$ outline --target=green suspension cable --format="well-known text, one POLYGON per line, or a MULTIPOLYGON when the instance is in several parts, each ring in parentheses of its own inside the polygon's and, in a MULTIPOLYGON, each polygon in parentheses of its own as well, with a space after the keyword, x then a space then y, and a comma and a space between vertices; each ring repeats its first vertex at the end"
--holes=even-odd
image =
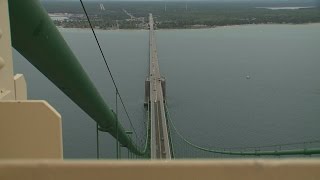
POLYGON ((197 145, 192 143, 183 136, 177 129, 173 123, 169 112, 168 109, 167 105, 166 104, 165 109, 167 112, 169 121, 172 126, 173 129, 180 138, 189 145, 197 149, 208 152, 220 154, 229 155, 249 155, 254 156, 269 155, 273 156, 288 155, 307 155, 320 154, 320 148, 314 148, 306 149, 308 148, 300 149, 284 150, 264 151, 232 151, 211 149, 197 145))

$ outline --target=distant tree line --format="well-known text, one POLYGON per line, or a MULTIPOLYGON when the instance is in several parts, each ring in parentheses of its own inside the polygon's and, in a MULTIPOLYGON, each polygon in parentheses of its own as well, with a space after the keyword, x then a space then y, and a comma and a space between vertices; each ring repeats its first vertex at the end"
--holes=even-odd
MULTIPOLYGON (((147 28, 146 24, 148 20, 148 14, 153 13, 157 24, 157 28, 183 28, 206 27, 210 27, 232 25, 250 24, 283 23, 291 23, 295 24, 320 22, 320 8, 317 3, 307 2, 309 3, 297 2, 293 3, 283 2, 276 2, 264 3, 260 2, 234 3, 200 2, 114 2, 85 2, 86 7, 94 26, 104 29, 116 28, 125 29, 147 28), (307 6, 312 8, 297 9, 295 10, 272 10, 259 7, 280 7, 293 6, 307 6), (145 21, 137 20, 133 20, 122 10, 124 9, 136 17, 144 17, 145 21), (100 3, 104 4, 105 10, 100 9, 100 3)), ((42 3, 49 13, 60 13, 83 14, 83 10, 78 2, 60 2, 49 1, 42 3)), ((55 25, 66 27, 88 28, 88 23, 84 17, 81 19, 74 19, 62 21, 55 21, 55 25)))

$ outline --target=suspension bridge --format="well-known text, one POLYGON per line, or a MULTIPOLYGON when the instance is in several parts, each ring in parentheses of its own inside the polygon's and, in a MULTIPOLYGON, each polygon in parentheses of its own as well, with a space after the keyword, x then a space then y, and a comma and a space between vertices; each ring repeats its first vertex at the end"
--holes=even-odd
POLYGON ((12 42, 13 47, 17 50, 32 64, 96 122, 97 126, 97 132, 106 132, 113 136, 117 142, 117 155, 122 146, 126 148, 134 155, 129 157, 159 159, 196 158, 232 157, 291 156, 305 156, 307 157, 320 154, 320 140, 304 142, 298 142, 255 147, 242 147, 236 148, 214 147, 214 141, 206 146, 197 145, 186 138, 177 128, 174 124, 174 120, 171 117, 166 97, 166 83, 165 78, 161 77, 156 46, 155 25, 152 14, 149 15, 149 73, 145 82, 145 106, 147 117, 145 121, 146 126, 145 131, 145 135, 140 135, 136 132, 122 97, 115 78, 112 74, 111 69, 100 45, 99 40, 95 33, 88 14, 82 1, 80 1, 107 69, 108 73, 111 77, 116 94, 116 107, 112 110, 105 102, 81 66, 76 57, 71 50, 38 1, 21 1, 14 0, 9 1, 12 42), (130 123, 131 131, 134 135, 130 136, 131 133, 119 123, 118 114, 118 104, 123 108, 127 118, 130 123), (24 15, 25 9, 34 9, 24 15), (24 20, 28 18, 28 22, 24 20))
POLYGON ((146 81, 145 92, 146 90, 145 104, 150 112, 151 132, 151 159, 170 159, 175 157, 174 149, 179 142, 185 145, 184 149, 189 149, 188 153, 178 154, 176 158, 196 158, 201 156, 205 158, 212 157, 223 157, 230 156, 270 156, 293 155, 308 155, 319 154, 320 152, 318 148, 313 148, 316 144, 320 146, 320 141, 314 141, 294 143, 275 145, 260 147, 244 147, 236 149, 216 148, 201 147, 187 140, 177 129, 171 119, 168 106, 167 107, 165 96, 166 91, 165 84, 165 78, 161 77, 157 53, 155 33, 153 16, 149 13, 149 62, 149 76, 146 81), (198 153, 190 153, 193 151, 198 153))
POLYGON ((161 77, 157 54, 156 41, 154 27, 154 23, 153 18, 151 13, 149 16, 149 48, 150 50, 149 76, 146 82, 146 98, 148 106, 150 106, 151 120, 151 159, 171 159, 170 147, 169 142, 168 134, 167 123, 164 104, 165 104, 164 100, 165 80, 161 77))
POLYGON ((82 1, 80 0, 98 46, 108 74, 112 80, 116 103, 112 109, 107 105, 83 69, 78 60, 48 16, 38 0, 21 1, 17 0, 0 0, 0 119, 1 126, 0 173, 1 179, 61 179, 125 179, 129 180, 134 179, 224 179, 228 180, 239 179, 319 179, 320 175, 319 171, 320 163, 317 159, 305 159, 271 160, 261 159, 242 160, 234 159, 230 161, 222 160, 207 161, 197 160, 174 161, 168 159, 193 158, 247 157, 270 157, 293 156, 312 157, 320 155, 320 141, 299 142, 253 147, 243 147, 223 148, 215 146, 215 140, 205 145, 199 145, 191 141, 175 126, 175 122, 171 115, 167 104, 165 79, 161 77, 156 48, 154 24, 152 15, 149 16, 149 46, 150 50, 149 71, 145 84, 145 106, 146 118, 138 122, 140 127, 145 125, 145 132, 136 131, 117 84, 116 79, 113 75, 107 59, 103 52, 82 1), (99 160, 99 133, 108 133, 116 140, 117 158, 121 158, 120 150, 125 147, 128 151, 128 158, 147 159, 163 159, 167 161, 149 161, 81 160, 63 159, 63 151, 61 117, 57 111, 44 100, 27 100, 26 82, 22 74, 13 75, 12 56, 12 46, 65 94, 96 123, 97 143, 97 156, 99 160), (130 126, 125 128, 120 124, 119 108, 123 108, 124 118, 129 121, 130 126))
POLYGON ((318 140, 306 142, 289 143, 258 147, 244 147, 228 149, 230 148, 207 148, 211 146, 204 147, 194 144, 188 140, 178 131, 173 122, 170 115, 168 106, 167 106, 165 97, 166 91, 165 82, 165 78, 161 77, 157 53, 155 33, 153 16, 150 13, 149 18, 149 75, 145 83, 145 103, 149 115, 151 126, 151 139, 150 137, 151 145, 151 159, 166 159, 177 158, 194 158, 201 157, 205 158, 212 157, 223 157, 230 156, 234 157, 253 156, 271 156, 294 155, 298 156, 305 155, 311 155, 320 153, 319 149, 313 147, 319 147, 320 143, 318 140), (178 144, 184 144, 184 150, 181 150, 181 147, 177 147, 178 144), (180 148, 179 153, 175 153, 175 147, 176 151, 180 148))

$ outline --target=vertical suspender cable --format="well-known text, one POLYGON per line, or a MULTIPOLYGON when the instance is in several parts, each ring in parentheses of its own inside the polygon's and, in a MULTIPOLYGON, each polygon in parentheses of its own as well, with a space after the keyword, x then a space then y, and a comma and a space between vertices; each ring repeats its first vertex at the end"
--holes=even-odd
POLYGON ((103 58, 105 64, 112 80, 112 81, 117 93, 119 96, 120 101, 123 107, 130 124, 131 127, 134 133, 135 133, 136 139, 137 141, 138 137, 137 134, 133 125, 130 117, 127 110, 126 106, 125 106, 122 98, 120 94, 117 86, 115 82, 115 80, 111 72, 111 70, 108 64, 104 54, 103 52, 100 44, 96 34, 91 23, 89 16, 86 10, 82 0, 80 0, 81 5, 83 9, 87 19, 92 32, 96 41, 101 54, 103 58))
POLYGON ((96 140, 97 148, 96 146, 97 154, 97 159, 101 158, 100 157, 99 146, 100 148, 99 141, 99 130, 98 123, 96 123, 96 140))
MULTIPOLYGON (((115 114, 117 122, 116 125, 116 130, 117 128, 116 132, 117 140, 118 138, 118 134, 119 136, 118 131, 118 123, 119 125, 118 116, 118 92, 116 88, 116 99, 115 97, 116 105, 116 110, 115 114)), ((119 141, 116 141, 116 149, 117 159, 119 159, 119 147, 120 149, 119 145, 119 141)))

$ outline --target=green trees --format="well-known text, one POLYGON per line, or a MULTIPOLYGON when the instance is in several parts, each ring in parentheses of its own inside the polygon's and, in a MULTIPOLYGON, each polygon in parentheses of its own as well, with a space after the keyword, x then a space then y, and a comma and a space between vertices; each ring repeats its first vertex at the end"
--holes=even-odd
MULTIPOLYGON (((235 3, 199 2, 115 2, 117 1, 109 2, 104 1, 102 2, 87 2, 86 5, 91 18, 96 26, 102 29, 110 29, 114 28, 127 29, 136 29, 147 28, 148 13, 153 13, 157 24, 157 28, 163 28, 167 29, 174 28, 198 28, 231 25, 251 24, 274 23, 291 23, 295 24, 320 22, 320 7, 312 3, 291 3, 281 2, 263 3, 259 2, 235 3), (312 7, 310 8, 291 10, 273 10, 260 7, 285 7, 287 6, 293 6, 312 7), (122 10, 124 9, 137 18, 144 17, 140 19, 132 19, 122 10), (102 11, 99 7, 99 3, 103 3, 106 10, 102 11)), ((68 13, 77 15, 69 20, 60 22, 56 21, 56 25, 67 27, 76 27, 80 28, 88 26, 85 18, 80 16, 83 12, 78 2, 55 2, 50 1, 43 4, 49 13, 68 13)))

